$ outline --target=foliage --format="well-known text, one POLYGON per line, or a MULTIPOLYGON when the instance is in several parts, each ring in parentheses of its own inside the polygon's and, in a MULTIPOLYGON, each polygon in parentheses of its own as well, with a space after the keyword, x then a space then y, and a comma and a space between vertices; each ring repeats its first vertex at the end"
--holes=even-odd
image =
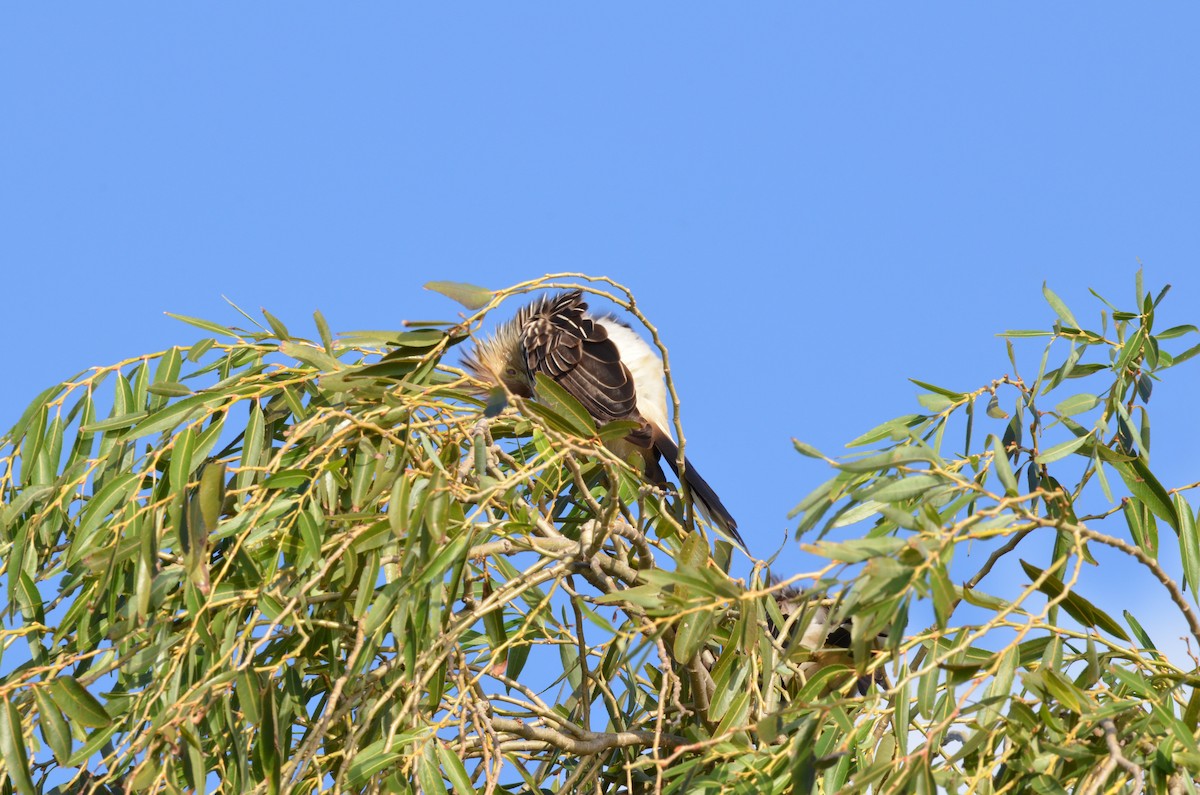
POLYGON ((1099 331, 1084 330, 1054 293, 1045 293, 1058 318, 1052 331, 1009 333, 1049 338, 1045 356, 1031 382, 1013 372, 968 393, 921 384, 923 413, 900 416, 853 441, 863 452, 835 461, 797 441, 800 452, 827 460, 837 473, 798 505, 799 531, 827 564, 779 583, 758 563, 742 580, 729 577, 730 546, 710 543, 675 497, 648 485, 603 445, 630 432, 628 422, 598 427, 569 395, 548 390, 539 404, 498 393, 480 397, 449 356, 505 298, 571 278, 625 306, 660 341, 621 285, 566 273, 494 293, 448 282, 431 285, 477 312, 459 322, 332 336, 317 314, 318 341, 299 339, 271 315, 253 332, 182 317, 212 335, 193 344, 90 370, 39 395, 4 440, 0 469, 4 604, 0 641, 0 758, 11 792, 477 792, 1104 791, 1195 791, 1188 770, 1199 769, 1197 673, 1158 653, 1135 616, 1109 617, 1083 593, 1094 550, 1105 546, 1134 561, 1162 586, 1162 610, 1175 610, 1200 641, 1194 594, 1200 579, 1200 545, 1185 486, 1167 489, 1150 470, 1147 402, 1160 373, 1200 353, 1200 345, 1173 356, 1164 347, 1196 328, 1154 329, 1161 297, 1138 294, 1134 311, 1103 310, 1099 331), (830 613, 834 625, 851 616, 848 655, 813 646, 811 630, 830 613), (983 590, 1020 550, 1045 551, 1045 561, 1014 564, 1026 585, 1009 594, 983 590), (1183 568, 1183 588, 1163 570, 1166 556, 1183 568), (834 541, 862 521, 866 535, 834 541), (1061 396, 1074 383, 1092 391, 1061 396))

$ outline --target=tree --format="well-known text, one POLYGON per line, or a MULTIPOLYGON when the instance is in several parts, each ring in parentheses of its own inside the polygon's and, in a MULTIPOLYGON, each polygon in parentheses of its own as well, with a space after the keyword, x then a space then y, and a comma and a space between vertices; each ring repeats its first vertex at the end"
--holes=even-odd
POLYGON ((1200 540, 1185 486, 1167 489, 1149 468, 1148 400, 1159 375, 1200 352, 1166 350, 1196 327, 1154 330, 1159 295, 1138 290, 1133 311, 1103 308, 1098 332, 1086 329, 1048 288, 1054 328, 1008 336, 1046 338, 1046 356, 1028 381, 1014 371, 968 392, 922 384, 922 413, 904 415, 853 440, 854 455, 834 460, 797 441, 798 452, 828 461, 834 475, 798 504, 798 536, 828 562, 816 571, 778 579, 757 562, 745 577, 730 577, 731 547, 709 539, 678 498, 648 484, 603 445, 630 432, 628 422, 598 427, 571 397, 548 388, 539 402, 475 393, 450 354, 507 298, 571 278, 629 308, 658 344, 659 336, 615 282, 562 273, 493 293, 447 282, 431 285, 476 311, 462 321, 333 337, 318 313, 318 341, 297 338, 274 316, 250 332, 181 317, 212 337, 86 372, 39 395, 3 441, 0 476, 5 597, 0 752, 9 792, 721 792, 1082 792, 1196 791, 1198 672, 1160 654, 1135 615, 1106 615, 1080 587, 1098 549, 1107 548, 1146 570, 1199 643, 1200 540), (985 587, 1005 567, 1025 578, 1012 594, 985 587), (1168 576, 1161 559, 1183 567, 1182 585, 1168 576), (1016 558, 1026 551, 1046 554, 1040 565, 1016 558), (1061 398, 1076 383, 1092 391, 1061 398))

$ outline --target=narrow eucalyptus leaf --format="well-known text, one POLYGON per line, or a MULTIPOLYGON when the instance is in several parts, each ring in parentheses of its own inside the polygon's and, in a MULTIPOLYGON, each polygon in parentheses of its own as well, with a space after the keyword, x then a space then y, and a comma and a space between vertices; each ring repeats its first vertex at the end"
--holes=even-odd
POLYGON ((1173 496, 1174 509, 1179 519, 1179 542, 1185 582, 1192 592, 1194 599, 1199 592, 1200 584, 1200 536, 1198 532, 1194 514, 1189 504, 1180 492, 1176 492, 1173 496))
POLYGON ((72 747, 72 739, 69 727, 61 712, 51 698, 45 687, 36 687, 34 692, 39 714, 38 727, 43 737, 60 765, 65 765, 70 758, 72 747))
POLYGON ((992 436, 992 466, 1007 496, 1016 496, 1019 492, 1017 482, 1006 451, 1001 440, 992 436))
POLYGON ((1055 407, 1055 411, 1061 416, 1071 416, 1088 411, 1100 404, 1100 398, 1094 395, 1088 394, 1078 394, 1061 402, 1055 407))
POLYGON ((56 705, 72 720, 83 726, 94 728, 105 728, 111 724, 112 720, 100 702, 81 684, 72 676, 61 674, 52 681, 50 688, 51 695, 56 705))
POLYGON ((431 281, 424 285, 425 289, 431 290, 442 294, 472 310, 480 309, 493 299, 494 293, 487 289, 466 283, 446 281, 431 281))
POLYGON ((210 321, 169 312, 165 312, 166 315, 175 319, 204 330, 223 336, 238 337, 236 333, 227 327, 221 325, 210 321))
POLYGON ((5 697, 3 703, 3 711, 0 715, 0 758, 4 761, 7 775, 11 784, 20 795, 35 795, 39 791, 34 787, 29 768, 29 762, 24 741, 21 716, 10 697, 5 697))
POLYGON ((1062 320, 1063 324, 1071 328, 1076 329, 1080 328, 1079 324, 1075 319, 1073 315, 1062 300, 1049 288, 1047 283, 1043 283, 1043 294, 1047 301, 1058 316, 1062 320))
POLYGON ((1055 445, 1041 452, 1035 457, 1035 461, 1040 465, 1048 464, 1066 457, 1078 450, 1091 439, 1091 435, 1087 434, 1055 445))

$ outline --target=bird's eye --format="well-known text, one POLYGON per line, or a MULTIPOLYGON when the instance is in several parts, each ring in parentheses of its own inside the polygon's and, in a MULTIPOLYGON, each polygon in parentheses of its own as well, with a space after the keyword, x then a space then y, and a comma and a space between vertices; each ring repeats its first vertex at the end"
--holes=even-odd
POLYGON ((506 375, 515 377, 517 374, 516 368, 512 367, 508 367, 506 370, 506 375))

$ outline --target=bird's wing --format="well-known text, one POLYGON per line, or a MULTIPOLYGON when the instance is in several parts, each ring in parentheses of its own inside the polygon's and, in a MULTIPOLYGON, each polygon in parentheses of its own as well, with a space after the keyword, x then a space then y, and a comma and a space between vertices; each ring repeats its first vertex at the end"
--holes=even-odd
POLYGON ((530 375, 541 373, 553 379, 579 401, 597 421, 604 423, 637 416, 635 386, 629 371, 621 361, 616 345, 609 339, 607 330, 586 314, 587 307, 580 290, 572 290, 535 305, 521 327, 521 342, 530 375))

